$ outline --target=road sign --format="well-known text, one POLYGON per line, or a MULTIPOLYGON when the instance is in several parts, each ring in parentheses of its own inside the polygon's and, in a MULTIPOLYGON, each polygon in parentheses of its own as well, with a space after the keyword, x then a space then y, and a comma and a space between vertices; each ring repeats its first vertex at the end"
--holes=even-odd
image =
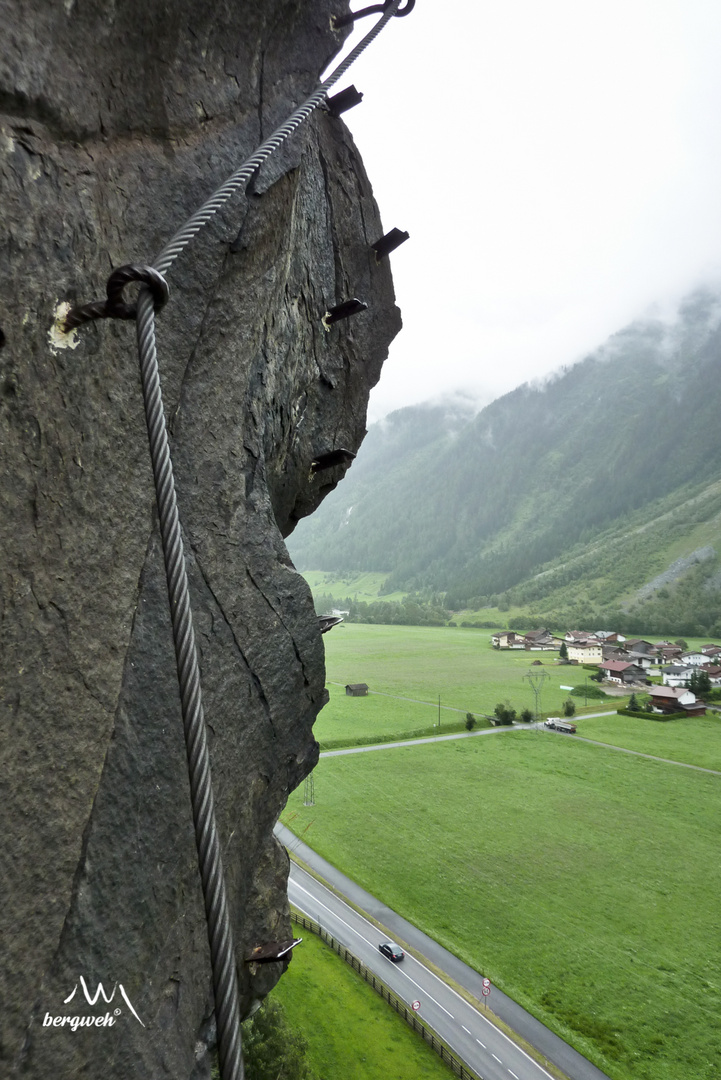
POLYGON ((482 988, 482 992, 483 996, 485 996, 489 995, 491 991, 491 987, 489 986, 483 986, 482 988))
POLYGON ((489 979, 484 977, 482 985, 485 987, 490 987, 491 984, 489 979))
POLYGON ((421 1005, 420 1001, 415 999, 412 1003, 412 1007, 414 1011, 418 1011, 420 1009, 421 1005))

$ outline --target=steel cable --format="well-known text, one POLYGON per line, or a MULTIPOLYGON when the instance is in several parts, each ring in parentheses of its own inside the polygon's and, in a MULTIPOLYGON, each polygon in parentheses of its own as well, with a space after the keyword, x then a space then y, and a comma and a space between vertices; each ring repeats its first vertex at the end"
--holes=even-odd
MULTIPOLYGON (((156 345, 154 299, 150 288, 142 284, 137 301, 137 335, 141 377, 173 629, 197 851, 204 898, 211 959, 221 1080, 244 1080, 238 982, 233 935, 229 915, 221 853, 215 818, 214 801, 185 558, 163 404, 156 345)), ((324 100, 329 89, 335 84, 393 16, 403 0, 393 0, 384 15, 323 84, 256 151, 179 230, 155 260, 152 269, 163 275, 190 242, 232 195, 251 179, 252 175, 324 100)))
POLYGON ((217 189, 203 205, 172 238, 157 257, 152 266, 164 275, 175 260, 202 228, 206 225, 229 198, 249 182, 253 174, 308 117, 325 99, 329 90, 345 73, 395 14, 402 0, 393 0, 381 18, 324 82, 318 88, 254 153, 223 185, 217 189))
POLYGON ((143 287, 138 298, 137 331, 141 377, 167 581, 183 719, 196 841, 204 897, 211 957, 221 1073, 223 1080, 243 1080, 239 999, 234 946, 228 911, 220 847, 215 820, 214 803, 197 657, 183 545, 164 413, 155 339, 155 321, 152 293, 143 287))

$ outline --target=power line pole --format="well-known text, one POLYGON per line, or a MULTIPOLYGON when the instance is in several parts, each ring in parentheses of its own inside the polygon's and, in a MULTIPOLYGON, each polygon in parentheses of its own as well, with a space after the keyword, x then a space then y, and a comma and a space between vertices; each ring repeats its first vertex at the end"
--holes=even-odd
POLYGON ((304 798, 303 805, 307 807, 311 807, 315 805, 314 790, 314 771, 310 771, 312 772, 306 777, 304 785, 304 798))
POLYGON ((539 718, 541 693, 544 681, 550 677, 546 672, 540 671, 529 671, 522 679, 528 681, 535 695, 535 718, 537 722, 539 718))

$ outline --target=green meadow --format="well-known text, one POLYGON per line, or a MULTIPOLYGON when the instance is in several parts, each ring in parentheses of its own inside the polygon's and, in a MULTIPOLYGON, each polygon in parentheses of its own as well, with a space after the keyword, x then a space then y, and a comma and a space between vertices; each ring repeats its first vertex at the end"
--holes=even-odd
MULTIPOLYGON (((721 865, 717 854, 721 817, 721 778, 625 754, 532 729, 467 740, 323 759, 315 771, 315 806, 304 808, 300 792, 293 793, 283 818, 322 855, 496 983, 617 1080, 716 1080, 721 1073, 721 865)), ((679 738, 671 724, 649 723, 634 736, 645 753, 657 738, 679 738)), ((353 672, 353 681, 374 677, 369 655, 362 671, 353 672)), ((665 744, 663 756, 680 757, 680 748, 665 744)), ((484 684, 469 678, 459 695, 484 684)), ((414 673, 423 682, 423 664, 414 673)))
POLYGON ((578 717, 577 730, 578 735, 613 745, 672 760, 721 771, 721 715, 713 712, 701 717, 686 717, 665 722, 615 715, 599 717, 578 717))
POLYGON ((308 1043, 307 1058, 320 1080, 445 1080, 452 1074, 430 1047, 422 1041, 370 986, 327 946, 311 933, 301 931, 304 941, 295 951, 289 969, 272 993, 273 997, 281 1001, 291 1026, 301 1029, 308 1043))
POLYGON ((406 594, 400 591, 382 594, 381 592, 388 574, 383 572, 352 572, 343 574, 321 571, 304 571, 303 575, 314 594, 321 595, 325 594, 333 596, 338 602, 348 598, 359 601, 372 602, 379 601, 401 601, 406 594))
MULTIPOLYGON (((465 730, 465 712, 441 707, 440 730, 438 726, 438 702, 427 703, 376 693, 360 698, 346 696, 343 686, 328 684, 331 700, 321 713, 314 726, 314 733, 320 744, 322 750, 409 738, 419 738, 465 730)), ((477 728, 491 726, 487 720, 478 717, 477 728)))
MULTIPOLYGON (((331 698, 314 725, 314 734, 324 749, 366 742, 380 736, 411 737, 415 734, 431 734, 438 719, 438 696, 441 700, 441 732, 462 729, 467 711, 479 716, 492 713, 496 703, 508 701, 519 712, 525 707, 534 708, 534 694, 525 676, 530 672, 547 674, 541 696, 541 708, 545 715, 558 713, 569 692, 559 687, 582 684, 589 671, 557 665, 557 653, 493 650, 489 631, 468 629, 370 625, 349 623, 340 625, 325 635, 327 687, 331 698), (367 697, 353 698, 345 695, 345 685, 351 683, 367 683, 371 692, 367 697)), ((612 699, 590 702, 587 712, 617 708, 623 701, 612 699)), ((575 699, 579 709, 583 699, 575 699)))

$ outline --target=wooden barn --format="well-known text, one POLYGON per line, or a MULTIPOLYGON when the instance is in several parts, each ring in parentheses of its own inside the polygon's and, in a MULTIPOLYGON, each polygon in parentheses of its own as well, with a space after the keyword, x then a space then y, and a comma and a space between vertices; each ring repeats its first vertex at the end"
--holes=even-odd
POLYGON ((347 684, 345 688, 346 694, 348 696, 352 696, 356 697, 361 696, 367 696, 369 689, 368 685, 364 683, 357 684, 347 684))

